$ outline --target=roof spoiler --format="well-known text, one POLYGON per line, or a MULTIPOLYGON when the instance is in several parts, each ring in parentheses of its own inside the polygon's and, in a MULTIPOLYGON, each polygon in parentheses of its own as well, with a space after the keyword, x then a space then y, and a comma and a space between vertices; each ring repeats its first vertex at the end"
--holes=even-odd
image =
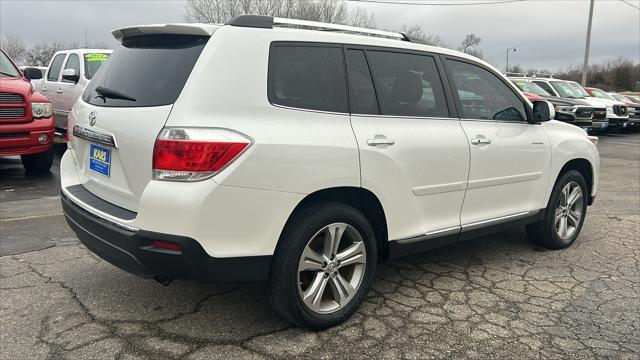
POLYGON ((154 34, 190 35, 211 36, 217 27, 218 26, 212 25, 177 24, 176 24, 160 24, 156 25, 146 25, 127 27, 114 30, 111 32, 115 39, 121 42, 125 37, 141 35, 154 34))

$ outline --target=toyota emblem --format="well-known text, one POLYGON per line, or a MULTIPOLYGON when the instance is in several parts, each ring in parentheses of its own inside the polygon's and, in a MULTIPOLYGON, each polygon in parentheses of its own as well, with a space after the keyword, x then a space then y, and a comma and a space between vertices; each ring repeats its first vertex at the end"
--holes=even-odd
POLYGON ((96 122, 96 113, 97 112, 93 111, 89 113, 89 124, 92 126, 94 126, 96 122))

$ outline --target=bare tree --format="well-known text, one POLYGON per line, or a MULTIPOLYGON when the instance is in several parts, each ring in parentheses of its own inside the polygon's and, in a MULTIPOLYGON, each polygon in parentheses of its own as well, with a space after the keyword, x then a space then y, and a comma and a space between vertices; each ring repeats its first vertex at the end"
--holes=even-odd
MULTIPOLYGON (((250 14, 265 15, 333 23, 349 23, 353 18, 349 12, 344 0, 324 0, 320 1, 300 0, 187 0, 185 7, 185 20, 189 22, 216 23, 224 23, 236 16, 243 14, 250 14)), ((366 10, 362 9, 356 17, 359 21, 366 16, 369 24, 374 18, 366 14, 366 10)))
POLYGON ((21 62, 25 54, 26 50, 24 43, 20 39, 10 35, 1 40, 0 46, 7 54, 12 59, 17 62, 21 62))
POLYGON ((443 47, 447 47, 447 45, 439 36, 425 32, 421 25, 411 25, 411 26, 404 24, 401 29, 401 32, 405 34, 411 38, 418 40, 426 44, 430 45, 443 47))
POLYGON ((469 53, 469 51, 474 49, 478 47, 478 45, 482 42, 481 38, 472 33, 467 35, 466 35, 464 39, 458 48, 461 51, 465 53, 469 53))
POLYGON ((348 24, 353 26, 365 28, 376 28, 375 14, 369 12, 362 7, 356 7, 350 11, 348 22, 348 24))
POLYGON ((34 66, 47 66, 51 60, 54 54, 58 51, 67 48, 67 45, 61 42, 54 42, 52 43, 42 42, 37 44, 33 47, 29 49, 25 52, 25 60, 26 64, 34 66))

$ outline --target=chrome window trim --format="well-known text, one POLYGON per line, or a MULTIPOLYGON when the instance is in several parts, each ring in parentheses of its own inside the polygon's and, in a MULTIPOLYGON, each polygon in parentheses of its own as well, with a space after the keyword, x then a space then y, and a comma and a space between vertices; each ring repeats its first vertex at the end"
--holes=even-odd
POLYGON ((319 110, 310 109, 304 108, 290 107, 288 106, 271 103, 269 104, 273 106, 274 107, 289 110, 293 110, 307 112, 325 114, 338 115, 347 116, 351 115, 348 113, 338 112, 334 112, 319 110))
POLYGON ((435 120, 441 120, 450 121, 452 120, 457 121, 460 119, 453 117, 431 117, 413 116, 391 115, 368 114, 364 114, 352 113, 351 116, 366 117, 380 118, 397 119, 412 119, 435 120))

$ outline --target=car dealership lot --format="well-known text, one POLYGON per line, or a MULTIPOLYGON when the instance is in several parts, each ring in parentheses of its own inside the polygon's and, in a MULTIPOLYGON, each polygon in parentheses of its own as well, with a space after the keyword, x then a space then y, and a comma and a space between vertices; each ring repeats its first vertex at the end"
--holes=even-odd
POLYGON ((261 289, 220 287, 177 281, 168 287, 130 275, 97 258, 78 243, 60 212, 57 161, 52 174, 26 178, 18 160, 0 159, 0 233, 0 324, 1 359, 84 358, 190 358, 275 358, 308 355, 314 358, 452 358, 594 358, 605 357, 638 359, 640 352, 640 134, 618 134, 601 136, 601 181, 596 203, 590 208, 583 232, 575 245, 563 251, 546 251, 531 245, 520 228, 398 260, 382 263, 367 301, 353 318, 341 326, 319 333, 298 330, 274 316, 261 289))

